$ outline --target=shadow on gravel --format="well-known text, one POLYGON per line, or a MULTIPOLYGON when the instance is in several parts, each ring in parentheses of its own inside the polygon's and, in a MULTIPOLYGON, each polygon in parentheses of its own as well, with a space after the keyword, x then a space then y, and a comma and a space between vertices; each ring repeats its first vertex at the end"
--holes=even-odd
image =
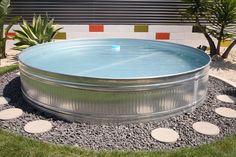
POLYGON ((9 104, 10 105, 21 109, 25 112, 33 114, 47 118, 51 118, 55 120, 59 120, 59 118, 57 118, 51 114, 47 113, 37 109, 32 106, 26 101, 24 99, 22 95, 21 88, 21 86, 20 77, 16 77, 7 84, 3 89, 3 95, 10 98, 11 100, 9 104))
POLYGON ((221 60, 217 61, 213 61, 211 64, 211 68, 213 69, 220 70, 235 70, 236 72, 236 64, 233 64, 235 63, 228 61, 221 60))
POLYGON ((225 91, 224 89, 222 94, 230 95, 231 96, 236 97, 236 89, 225 89, 225 91))

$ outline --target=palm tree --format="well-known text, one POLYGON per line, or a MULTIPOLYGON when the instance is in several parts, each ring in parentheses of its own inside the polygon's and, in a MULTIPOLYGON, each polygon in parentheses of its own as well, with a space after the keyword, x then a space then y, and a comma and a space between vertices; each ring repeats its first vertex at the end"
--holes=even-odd
POLYGON ((206 30, 204 24, 203 26, 200 20, 200 19, 205 17, 206 12, 207 8, 210 3, 209 1, 205 0, 181 0, 185 3, 190 4, 188 8, 183 12, 182 13, 183 17, 189 19, 191 19, 195 21, 195 24, 204 35, 208 42, 210 47, 210 55, 213 56, 216 54, 216 48, 215 44, 213 40, 206 30))
POLYGON ((236 20, 236 0, 224 0, 225 2, 221 3, 224 5, 220 8, 224 8, 220 11, 224 13, 222 15, 224 18, 223 22, 224 21, 221 25, 225 24, 223 25, 225 26, 224 35, 225 39, 230 39, 234 41, 228 46, 228 47, 225 51, 222 56, 222 58, 227 58, 232 49, 236 44, 236 24, 235 26, 236 20))
POLYGON ((210 48, 210 54, 211 56, 216 55, 214 54, 220 55, 220 46, 222 42, 222 41, 227 40, 233 39, 234 40, 231 44, 222 55, 223 58, 227 58, 230 52, 235 45, 236 43, 235 39, 236 25, 235 27, 236 19, 236 0, 182 0, 186 3, 187 3, 191 4, 189 8, 188 7, 185 14, 189 15, 191 18, 196 20, 196 24, 202 32, 206 38, 209 44, 210 48), (210 25, 208 25, 205 30, 204 27, 201 22, 200 18, 204 18, 208 23, 210 25), (212 38, 218 39, 217 40, 217 44, 215 44, 212 38))

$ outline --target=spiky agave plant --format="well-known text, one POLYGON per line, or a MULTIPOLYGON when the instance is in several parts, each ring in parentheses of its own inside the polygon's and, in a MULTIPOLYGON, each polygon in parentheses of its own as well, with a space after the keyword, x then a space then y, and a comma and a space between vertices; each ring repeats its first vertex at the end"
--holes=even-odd
POLYGON ((37 44, 48 42, 52 41, 55 36, 61 28, 57 28, 54 24, 54 20, 49 18, 47 15, 43 16, 39 15, 39 16, 34 15, 33 20, 32 18, 32 23, 29 23, 25 20, 24 19, 22 24, 20 24, 20 26, 21 30, 13 30, 17 33, 16 34, 14 38, 16 41, 14 49, 21 50, 37 44))

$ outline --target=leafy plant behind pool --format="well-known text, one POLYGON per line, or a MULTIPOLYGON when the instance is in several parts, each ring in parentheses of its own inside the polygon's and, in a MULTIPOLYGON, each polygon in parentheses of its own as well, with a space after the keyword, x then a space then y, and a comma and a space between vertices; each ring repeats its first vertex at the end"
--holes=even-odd
POLYGON ((20 16, 16 16, 12 17, 8 23, 8 25, 5 29, 4 27, 4 24, 6 21, 8 14, 9 14, 10 0, 0 0, 0 59, 5 58, 6 58, 6 52, 5 48, 7 39, 7 34, 13 25, 17 23, 20 19, 21 18, 20 16))
POLYGON ((17 33, 16 34, 14 38, 16 41, 14 49, 21 50, 37 44, 39 44, 52 41, 55 36, 59 31, 59 30, 63 28, 57 28, 54 24, 54 20, 49 18, 47 15, 43 16, 39 15, 39 16, 34 15, 33 20, 32 18, 32 23, 29 23, 25 20, 24 19, 22 24, 20 24, 21 30, 13 30, 17 33))
POLYGON ((223 58, 227 58, 229 54, 232 49, 236 44, 236 24, 235 26, 236 20, 236 0, 182 0, 184 3, 189 4, 184 12, 182 12, 183 17, 185 18, 194 20, 196 22, 195 24, 204 35, 208 42, 210 47, 210 54, 211 56, 218 55, 222 57, 223 58), (230 44, 223 53, 223 54, 220 53, 221 49, 220 48, 223 41, 228 41, 232 42, 230 44), (206 21, 207 25, 204 24, 204 21, 206 21), (203 18, 205 20, 200 20, 203 18))

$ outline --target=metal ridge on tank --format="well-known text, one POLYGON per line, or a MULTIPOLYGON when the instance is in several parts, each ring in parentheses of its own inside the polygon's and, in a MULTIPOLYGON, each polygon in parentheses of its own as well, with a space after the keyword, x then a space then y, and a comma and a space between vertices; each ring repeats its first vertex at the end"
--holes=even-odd
POLYGON ((120 122, 143 121, 163 118, 191 110, 203 102, 207 91, 208 73, 210 61, 210 57, 200 50, 182 45, 164 42, 150 40, 128 39, 91 39, 89 40, 72 40, 42 44, 24 50, 19 56, 19 62, 21 74, 22 90, 25 99, 38 108, 54 114, 70 121, 107 122, 120 122))

